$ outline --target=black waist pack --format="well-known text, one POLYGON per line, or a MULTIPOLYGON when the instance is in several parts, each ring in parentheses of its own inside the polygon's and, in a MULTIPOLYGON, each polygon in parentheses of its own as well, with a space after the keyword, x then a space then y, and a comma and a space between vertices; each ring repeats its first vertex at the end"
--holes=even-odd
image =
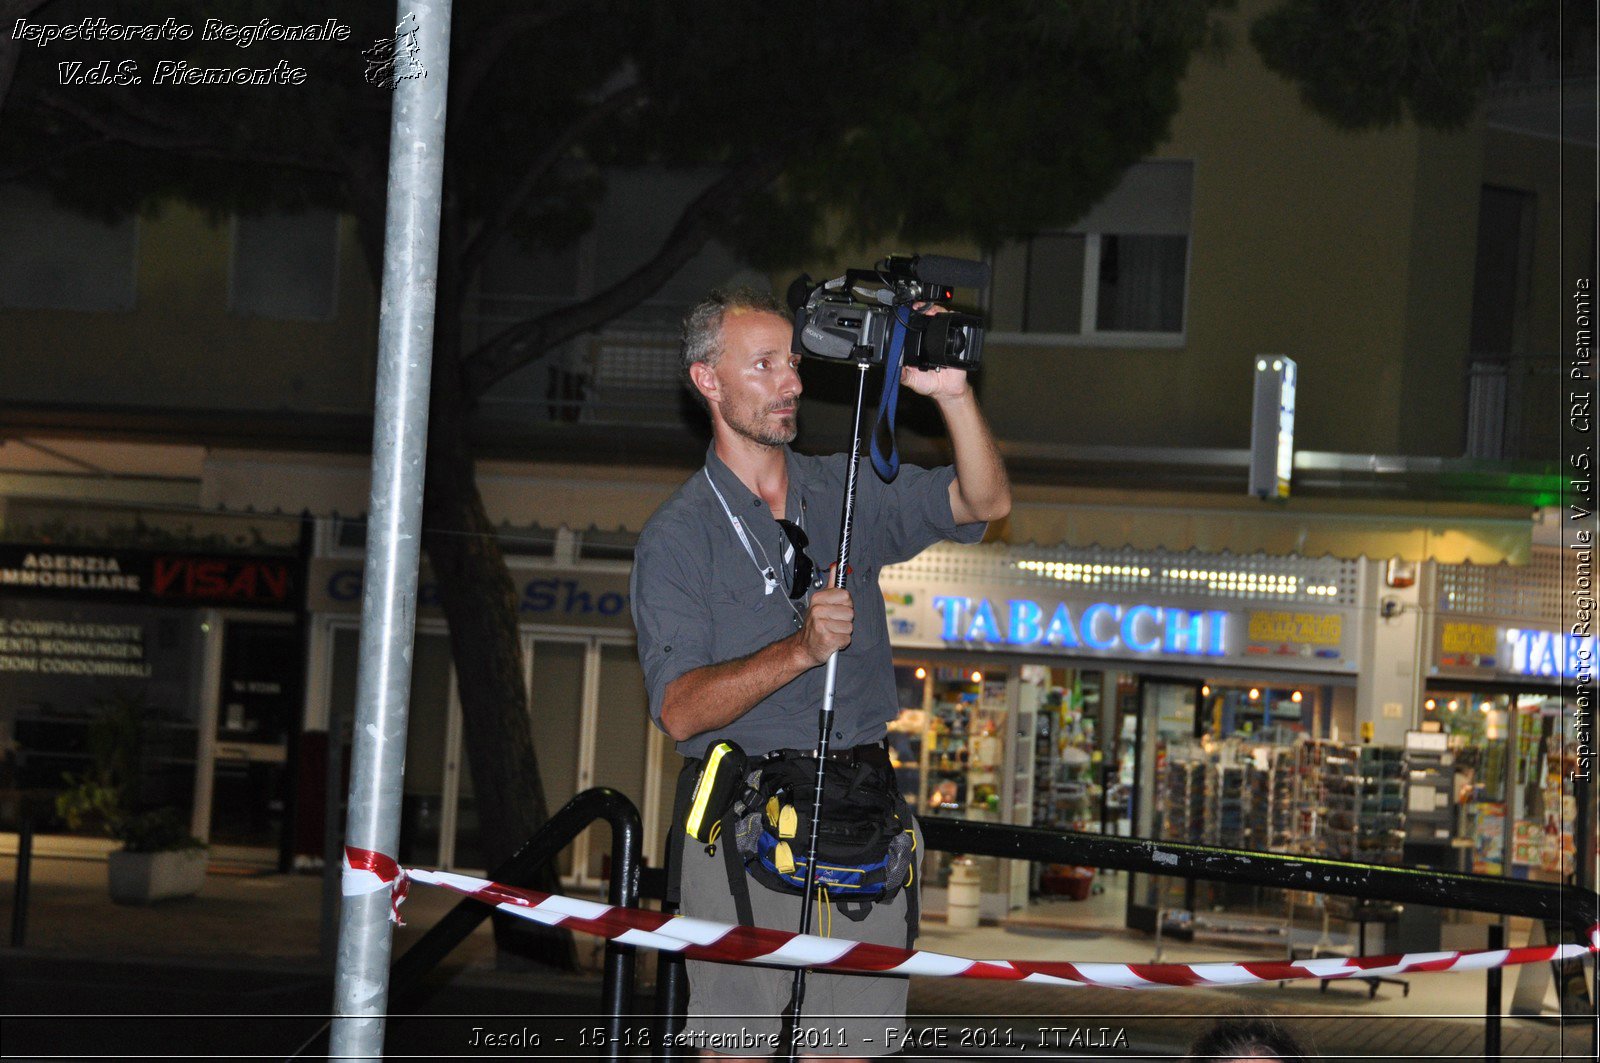
MULTIPOLYGON (((815 886, 846 915, 861 918, 871 903, 887 903, 913 879, 915 839, 911 811, 898 793, 886 756, 880 763, 856 759, 827 759, 819 829, 815 886)), ((766 888, 798 895, 804 891, 807 854, 815 797, 817 759, 811 754, 784 750, 748 761, 742 791, 736 796, 725 818, 724 845, 730 834, 746 873, 766 888)))

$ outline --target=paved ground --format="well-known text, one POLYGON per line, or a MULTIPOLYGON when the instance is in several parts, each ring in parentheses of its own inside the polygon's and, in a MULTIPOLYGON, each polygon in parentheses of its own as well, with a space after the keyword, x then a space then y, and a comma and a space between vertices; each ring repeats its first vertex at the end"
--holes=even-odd
MULTIPOLYGON (((35 861, 25 947, 3 951, 0 1052, 12 1058, 283 1057, 318 1029, 331 997, 318 940, 321 881, 315 877, 213 872, 199 897, 142 908, 115 907, 106 899, 103 864, 91 857, 45 856, 35 861)), ((1356 985, 1334 985, 1323 994, 1314 983, 1233 990, 1114 991, 914 978, 909 1007, 930 1056, 1099 1058, 1174 1057, 1217 1015, 1275 1014, 1329 1058, 1474 1058, 1483 1053, 1484 978, 1480 975, 1414 976, 1408 996, 1388 985, 1374 999, 1356 985)), ((451 957, 417 1018, 391 1020, 386 1043, 390 1057, 471 1058, 499 1055, 600 1055, 586 1040, 599 999, 594 971, 574 975, 497 971, 487 930, 480 930, 451 957)), ((1038 908, 1011 925, 958 930, 929 919, 920 946, 974 957, 1148 961, 1153 943, 1145 936, 1105 932, 1109 900, 1038 908)), ((1587 1026, 1508 1018, 1503 1025, 1503 1058, 1592 1058, 1587 1026)), ((457 900, 444 892, 418 887, 404 906, 409 925, 396 933, 397 956, 457 900)), ((1267 958, 1244 950, 1174 945, 1162 957, 1169 960, 1267 958)), ((0 910, 10 915, 14 890, 13 863, 0 856, 0 910)), ((599 943, 585 940, 580 952, 591 968, 599 965, 599 943)), ((640 964, 644 983, 653 976, 647 955, 640 964)))

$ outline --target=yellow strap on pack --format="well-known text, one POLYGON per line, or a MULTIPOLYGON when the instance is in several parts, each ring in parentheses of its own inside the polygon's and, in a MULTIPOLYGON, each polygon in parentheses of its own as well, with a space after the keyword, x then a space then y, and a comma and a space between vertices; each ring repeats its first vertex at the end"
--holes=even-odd
POLYGON ((782 805, 776 822, 778 837, 783 838, 792 838, 796 836, 798 826, 797 821, 797 809, 792 805, 782 805))
POLYGON ((770 825, 777 827, 780 822, 780 803, 778 797, 775 795, 770 797, 766 803, 765 810, 767 819, 770 825))
POLYGON ((779 842, 774 847, 772 857, 774 865, 781 874, 792 874, 795 870, 795 862, 789 845, 785 842, 779 842))

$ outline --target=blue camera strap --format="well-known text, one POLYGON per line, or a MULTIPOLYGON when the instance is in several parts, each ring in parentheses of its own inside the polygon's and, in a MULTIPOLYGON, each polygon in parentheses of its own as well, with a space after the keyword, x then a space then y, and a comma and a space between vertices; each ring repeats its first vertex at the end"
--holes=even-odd
POLYGON ((897 477, 900 464, 895 429, 896 414, 900 389, 901 368, 907 325, 901 308, 895 307, 893 313, 894 318, 885 363, 885 376, 870 445, 870 455, 875 471, 883 482, 890 483, 897 477), (880 433, 886 425, 889 450, 886 458, 880 448, 880 433))

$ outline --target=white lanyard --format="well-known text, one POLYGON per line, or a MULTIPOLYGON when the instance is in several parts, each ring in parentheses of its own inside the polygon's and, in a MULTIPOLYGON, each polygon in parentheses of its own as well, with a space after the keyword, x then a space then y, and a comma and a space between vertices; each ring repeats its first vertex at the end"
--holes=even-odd
MULTIPOLYGON (((766 596, 781 588, 777 574, 767 557, 764 548, 758 540, 753 547, 742 520, 734 514, 712 478, 708 469, 703 469, 706 479, 747 554, 763 578, 766 596), (762 560, 757 559, 754 548, 761 548, 762 560), (768 560, 764 567, 762 561, 768 560)), ((783 561, 787 566, 794 563, 795 547, 786 538, 783 561)), ((791 601, 790 608, 795 609, 791 601)))

